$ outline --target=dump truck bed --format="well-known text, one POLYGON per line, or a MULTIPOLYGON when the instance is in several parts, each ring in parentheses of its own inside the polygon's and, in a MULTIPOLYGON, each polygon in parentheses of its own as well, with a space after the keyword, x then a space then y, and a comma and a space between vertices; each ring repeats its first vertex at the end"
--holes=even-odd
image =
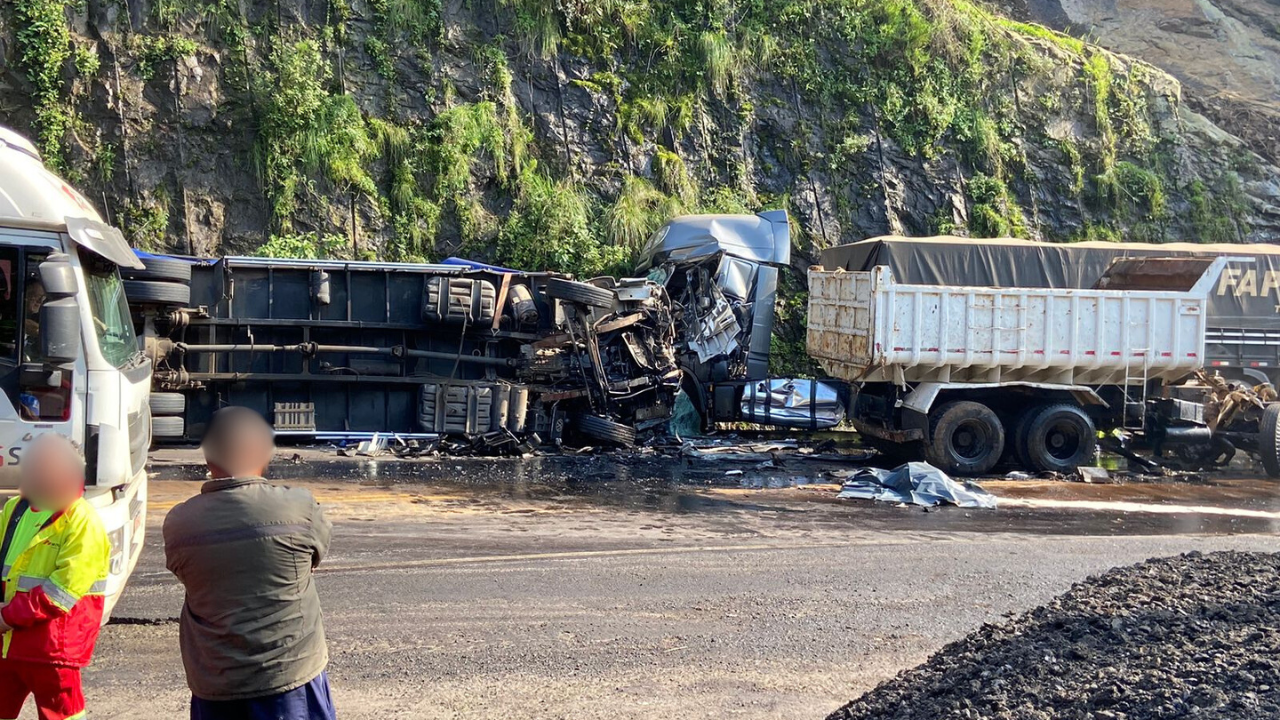
POLYGON ((901 284, 887 266, 852 272, 815 267, 809 271, 810 299, 807 337, 809 353, 834 377, 854 382, 1036 382, 1076 385, 1139 384, 1152 379, 1174 380, 1203 365, 1207 297, 1229 257, 1198 260, 1179 259, 1180 267, 1138 260, 1117 261, 1113 277, 1100 289, 1005 288, 901 284), (1162 286, 1186 289, 1133 290, 1153 282, 1156 277, 1162 286))

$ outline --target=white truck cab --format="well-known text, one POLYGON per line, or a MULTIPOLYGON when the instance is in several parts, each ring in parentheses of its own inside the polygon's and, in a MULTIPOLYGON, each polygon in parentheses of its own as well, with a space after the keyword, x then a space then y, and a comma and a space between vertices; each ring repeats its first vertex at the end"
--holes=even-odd
POLYGON ((152 367, 140 350, 118 268, 143 266, 118 229, 108 226, 82 195, 44 167, 36 148, 20 135, 0 125, 0 390, 0 493, 13 493, 25 449, 38 434, 56 433, 71 439, 83 452, 86 465, 86 499, 98 510, 110 537, 112 551, 106 605, 109 615, 141 553, 146 513, 146 459, 151 440, 149 398, 152 367))

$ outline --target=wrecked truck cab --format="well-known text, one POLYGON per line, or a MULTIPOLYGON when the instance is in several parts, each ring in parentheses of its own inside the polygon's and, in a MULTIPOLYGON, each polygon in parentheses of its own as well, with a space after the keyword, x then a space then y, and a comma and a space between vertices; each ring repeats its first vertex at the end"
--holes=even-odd
POLYGON ((842 387, 816 381, 769 377, 769 355, 774 326, 779 272, 789 265, 791 248, 788 215, 782 209, 751 215, 697 215, 677 217, 654 233, 643 250, 637 272, 663 285, 679 312, 677 351, 684 378, 683 387, 705 424, 723 421, 743 421, 792 427, 829 428, 843 420, 842 387))
POLYGON ((752 215, 691 215, 674 218, 651 236, 641 254, 637 269, 641 274, 666 262, 687 262, 723 254, 757 264, 784 266, 789 264, 791 247, 788 214, 783 210, 771 210, 752 215))
MULTIPOLYGON (((773 326, 779 269, 790 262, 790 231, 786 212, 779 210, 750 215, 701 215, 676 217, 652 235, 642 252, 638 272, 664 285, 670 298, 679 305, 682 317, 679 345, 682 368, 702 384, 767 379, 770 342, 773 326)), ((722 391, 723 398, 712 399, 712 403, 729 401, 730 392, 722 391)))

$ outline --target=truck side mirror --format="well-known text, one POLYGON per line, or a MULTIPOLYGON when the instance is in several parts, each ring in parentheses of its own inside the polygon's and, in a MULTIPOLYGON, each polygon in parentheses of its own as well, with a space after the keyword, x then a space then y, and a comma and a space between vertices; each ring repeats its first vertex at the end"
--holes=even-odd
POLYGON ((76 295, 79 291, 79 283, 74 269, 69 260, 69 256, 63 253, 52 253, 43 261, 38 266, 41 284, 43 285, 46 296, 55 297, 67 297, 76 295))
POLYGON ((44 359, 50 364, 59 365, 67 365, 75 362, 80 356, 81 347, 80 322, 80 308, 74 297, 65 297, 58 299, 47 299, 40 308, 41 348, 44 359))

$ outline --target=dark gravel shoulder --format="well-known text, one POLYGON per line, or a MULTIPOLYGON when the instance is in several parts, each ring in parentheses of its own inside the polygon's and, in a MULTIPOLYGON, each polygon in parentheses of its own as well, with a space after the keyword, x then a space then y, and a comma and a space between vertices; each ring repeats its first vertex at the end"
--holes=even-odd
POLYGON ((962 640, 947 645, 918 667, 905 671, 830 715, 828 720, 931 720, 961 718, 968 720, 1062 720, 1093 718, 1108 720, 1193 717, 1199 719, 1280 718, 1280 554, 1221 552, 1154 559, 1086 579, 1049 603, 999 625, 985 625, 962 640))

